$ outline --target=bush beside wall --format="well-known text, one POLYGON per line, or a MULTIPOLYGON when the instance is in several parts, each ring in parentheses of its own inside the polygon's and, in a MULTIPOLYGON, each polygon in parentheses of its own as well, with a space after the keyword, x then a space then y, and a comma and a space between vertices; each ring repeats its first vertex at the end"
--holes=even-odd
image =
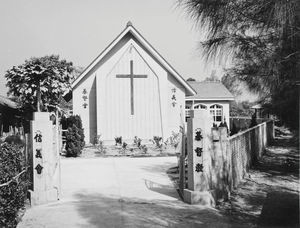
POLYGON ((85 144, 84 141, 84 134, 82 126, 82 121, 80 117, 81 116, 76 115, 75 116, 71 116, 67 118, 62 119, 62 123, 63 127, 67 127, 68 131, 66 133, 66 156, 69 157, 76 157, 80 155, 83 148, 85 144))
POLYGON ((19 145, 13 144, 4 143, 0 145, 0 210, 0 227, 16 227, 17 221, 18 212, 20 208, 24 207, 24 203, 26 199, 27 189, 29 183, 26 176, 26 172, 17 177, 19 178, 14 178, 26 168, 25 160, 23 152, 23 147, 19 145))

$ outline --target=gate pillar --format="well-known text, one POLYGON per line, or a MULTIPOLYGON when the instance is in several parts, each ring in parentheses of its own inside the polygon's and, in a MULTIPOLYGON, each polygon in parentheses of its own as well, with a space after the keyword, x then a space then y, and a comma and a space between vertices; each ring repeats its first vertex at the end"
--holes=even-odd
POLYGON ((198 109, 200 110, 191 110, 191 115, 187 123, 187 143, 188 165, 188 189, 184 189, 184 201, 191 204, 197 204, 214 206, 215 202, 213 197, 213 193, 210 189, 210 184, 211 158, 210 154, 211 140, 211 129, 213 125, 213 121, 211 116, 208 110, 198 109))
POLYGON ((50 116, 48 112, 35 112, 33 115, 33 120, 30 125, 30 135, 32 160, 31 165, 32 163, 33 179, 32 188, 29 192, 31 205, 38 205, 47 203, 52 202, 58 200, 58 189, 55 185, 54 176, 56 169, 58 165, 57 161, 57 152, 54 145, 54 139, 55 141, 53 126, 52 122, 50 120, 50 116))

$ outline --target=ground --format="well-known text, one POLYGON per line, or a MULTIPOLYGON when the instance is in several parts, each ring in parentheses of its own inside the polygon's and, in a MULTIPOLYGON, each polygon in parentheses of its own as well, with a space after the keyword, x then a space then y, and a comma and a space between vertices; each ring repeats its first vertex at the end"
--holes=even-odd
POLYGON ((120 157, 102 158, 68 159, 62 160, 62 193, 60 202, 52 203, 47 205, 34 207, 27 210, 18 228, 63 227, 156 227, 241 227, 241 223, 230 224, 230 220, 212 208, 207 208, 199 206, 191 206, 182 202, 172 182, 166 172, 168 169, 177 165, 177 157, 132 158, 120 157))
POLYGON ((291 141, 291 137, 283 135, 276 139, 275 143, 267 148, 266 153, 258 164, 250 170, 249 174, 241 184, 232 193, 229 202, 220 202, 215 209, 192 205, 184 204, 177 193, 175 184, 177 159, 175 156, 169 157, 148 157, 142 158, 114 157, 62 159, 62 193, 60 202, 34 207, 27 210, 18 228, 29 227, 119 227, 263 227, 299 227, 299 149, 291 141))
POLYGON ((234 221, 242 221, 250 227, 299 227, 299 147, 297 144, 297 139, 295 140, 289 132, 285 133, 281 131, 273 144, 267 148, 265 153, 260 162, 251 169, 247 178, 239 185, 237 189, 232 192, 230 201, 220 204, 218 208, 222 214, 229 217, 234 221))

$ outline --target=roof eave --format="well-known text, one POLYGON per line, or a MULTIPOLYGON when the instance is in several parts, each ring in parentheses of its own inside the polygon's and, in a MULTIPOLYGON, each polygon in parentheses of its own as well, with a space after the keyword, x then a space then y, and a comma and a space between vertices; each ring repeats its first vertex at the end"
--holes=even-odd
POLYGON ((212 101, 216 100, 223 101, 232 101, 236 99, 233 98, 185 98, 186 101, 194 101, 192 100, 196 101, 194 100, 207 101, 212 101))
POLYGON ((129 32, 140 42, 149 50, 154 57, 158 59, 171 74, 174 75, 177 80, 183 85, 186 90, 187 95, 192 96, 192 95, 196 95, 196 91, 192 88, 178 72, 163 58, 152 46, 134 27, 134 26, 130 24, 107 46, 92 62, 91 64, 87 66, 77 79, 75 79, 71 86, 72 90, 93 68, 114 46, 129 32))

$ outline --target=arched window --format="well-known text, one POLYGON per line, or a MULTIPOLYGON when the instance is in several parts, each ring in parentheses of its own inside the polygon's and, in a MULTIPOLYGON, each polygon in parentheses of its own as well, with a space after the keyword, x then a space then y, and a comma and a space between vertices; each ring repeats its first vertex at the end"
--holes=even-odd
POLYGON ((215 105, 210 106, 210 113, 213 117, 214 122, 221 122, 223 118, 222 119, 223 115, 223 109, 221 105, 219 105, 215 104, 215 105))
POLYGON ((206 106, 202 104, 198 104, 194 106, 194 109, 207 109, 207 106, 206 106))

